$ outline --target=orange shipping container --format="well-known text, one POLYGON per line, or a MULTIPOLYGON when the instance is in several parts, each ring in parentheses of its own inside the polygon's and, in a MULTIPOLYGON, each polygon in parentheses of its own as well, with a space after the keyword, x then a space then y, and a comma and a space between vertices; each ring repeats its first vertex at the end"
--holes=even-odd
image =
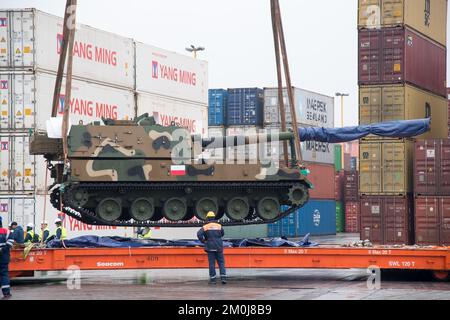
POLYGON ((335 200, 335 170, 334 165, 309 163, 305 165, 307 166, 311 173, 308 176, 308 180, 314 185, 314 189, 310 191, 310 199, 335 200))

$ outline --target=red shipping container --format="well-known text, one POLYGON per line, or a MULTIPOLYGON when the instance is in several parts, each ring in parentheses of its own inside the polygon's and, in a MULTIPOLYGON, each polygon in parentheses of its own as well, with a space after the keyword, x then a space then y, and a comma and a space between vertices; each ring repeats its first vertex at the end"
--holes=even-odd
POLYGON ((441 96, 447 97, 446 79, 446 48, 407 27, 393 27, 395 28, 369 29, 359 30, 359 85, 376 85, 383 84, 408 83, 441 96))
POLYGON ((345 194, 345 201, 359 201, 359 173, 357 172, 350 172, 346 171, 345 174, 344 186, 345 194))
POLYGON ((411 197, 407 196, 404 197, 400 196, 369 196, 361 198, 361 228, 360 233, 363 240, 369 239, 373 244, 390 245, 406 245, 414 243, 413 217, 413 205, 411 197))
POLYGON ((311 172, 307 178, 313 185, 314 189, 310 190, 310 199, 335 200, 335 169, 334 164, 325 164, 307 163, 307 167, 311 172))
POLYGON ((346 220, 345 228, 345 232, 348 233, 359 233, 360 231, 360 203, 358 202, 347 202, 345 206, 345 222, 346 220))
POLYGON ((450 195, 450 140, 446 139, 430 139, 426 140, 416 140, 415 144, 414 161, 414 193, 417 195, 430 195, 434 196, 439 195, 450 195))
POLYGON ((344 180, 345 174, 344 176, 344 171, 340 171, 335 173, 335 200, 337 201, 341 201, 341 203, 344 199, 344 180))
POLYGON ((421 245, 437 245, 448 246, 450 243, 450 197, 434 197, 430 196, 428 197, 417 197, 415 200, 415 234, 416 244, 421 245))

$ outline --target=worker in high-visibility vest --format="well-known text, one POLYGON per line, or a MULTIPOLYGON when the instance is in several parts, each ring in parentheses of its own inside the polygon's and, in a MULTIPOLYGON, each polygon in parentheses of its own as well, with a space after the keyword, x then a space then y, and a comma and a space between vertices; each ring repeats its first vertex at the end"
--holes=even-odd
POLYGON ((138 239, 148 240, 151 239, 152 235, 151 229, 147 227, 138 230, 138 239))
POLYGON ((31 223, 30 222, 27 226, 27 228, 25 236, 24 243, 27 245, 38 242, 37 236, 34 231, 34 225, 31 223))
POLYGON ((48 227, 48 223, 47 221, 43 221, 41 224, 41 231, 39 235, 39 242, 41 242, 45 243, 50 236, 50 231, 48 227))
POLYGON ((66 240, 67 238, 67 231, 62 225, 62 220, 59 218, 58 218, 56 219, 55 220, 56 229, 55 234, 55 240, 66 240))

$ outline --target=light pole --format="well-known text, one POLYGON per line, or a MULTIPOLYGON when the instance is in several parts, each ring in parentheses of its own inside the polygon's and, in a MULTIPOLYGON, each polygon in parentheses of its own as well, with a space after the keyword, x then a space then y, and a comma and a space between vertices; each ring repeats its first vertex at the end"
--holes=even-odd
POLYGON ((190 45, 192 46, 186 48, 186 51, 193 53, 195 59, 197 59, 197 52, 200 51, 205 51, 205 48, 203 47, 197 47, 193 45, 190 45))
MULTIPOLYGON (((344 127, 344 97, 348 97, 350 95, 345 93, 339 93, 339 92, 335 94, 336 96, 341 98, 341 127, 344 127)), ((343 142, 341 145, 341 157, 342 167, 345 171, 345 160, 344 153, 345 147, 343 142)))

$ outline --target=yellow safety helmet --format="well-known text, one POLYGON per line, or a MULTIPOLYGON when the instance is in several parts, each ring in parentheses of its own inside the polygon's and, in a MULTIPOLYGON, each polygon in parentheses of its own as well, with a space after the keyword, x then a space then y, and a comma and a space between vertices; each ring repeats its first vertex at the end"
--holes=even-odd
POLYGON ((207 218, 215 218, 215 216, 216 216, 214 212, 210 211, 209 213, 208 211, 207 218))

